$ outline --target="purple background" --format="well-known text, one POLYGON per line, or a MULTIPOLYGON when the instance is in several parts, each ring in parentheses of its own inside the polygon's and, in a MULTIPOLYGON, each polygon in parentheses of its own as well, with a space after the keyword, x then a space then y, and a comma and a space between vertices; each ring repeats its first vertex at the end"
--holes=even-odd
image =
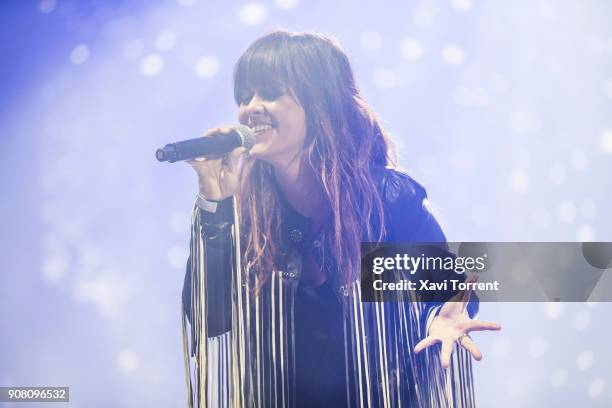
MULTIPOLYGON (((0 7, 0 229, 0 386, 71 386, 71 406, 184 407, 186 402, 180 332, 179 301, 187 249, 190 212, 196 193, 196 177, 186 164, 160 164, 154 160, 154 150, 168 142, 195 137, 214 125, 236 123, 231 80, 232 65, 249 43, 276 26, 319 31, 337 38, 349 53, 364 94, 398 142, 400 164, 425 186, 450 241, 612 241, 612 218, 609 211, 612 194, 612 3, 602 1, 506 1, 446 0, 369 2, 284 0, 252 2, 202 0, 112 1, 3 1, 0 7)), ((611 406, 610 303, 588 304, 482 304, 480 318, 503 323, 503 332, 474 334, 486 358, 474 367, 480 406, 611 406)))

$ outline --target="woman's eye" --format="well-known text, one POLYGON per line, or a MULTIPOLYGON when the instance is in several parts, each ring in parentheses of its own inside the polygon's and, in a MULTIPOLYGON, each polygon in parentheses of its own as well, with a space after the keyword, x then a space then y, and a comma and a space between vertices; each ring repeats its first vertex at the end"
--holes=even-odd
POLYGON ((283 95, 283 91, 275 89, 265 89, 254 91, 243 91, 240 95, 239 100, 239 105, 248 105, 253 97, 256 95, 262 100, 271 102, 277 99, 283 95))
POLYGON ((258 92, 258 95, 263 99, 267 101, 273 101, 279 98, 282 94, 282 92, 278 90, 270 89, 265 89, 267 90, 262 90, 258 92))
POLYGON ((240 95, 239 102, 241 104, 247 105, 250 101, 253 98, 254 94, 253 92, 244 92, 240 95))

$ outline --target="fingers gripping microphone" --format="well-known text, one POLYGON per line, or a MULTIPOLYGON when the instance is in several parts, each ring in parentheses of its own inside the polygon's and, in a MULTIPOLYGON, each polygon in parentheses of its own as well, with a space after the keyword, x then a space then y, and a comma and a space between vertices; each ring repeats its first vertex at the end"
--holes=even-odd
POLYGON ((239 147, 244 147, 249 151, 253 145, 255 140, 252 130, 249 127, 242 125, 232 127, 230 133, 226 134, 219 133, 208 136, 168 144, 164 147, 157 150, 156 155, 157 160, 161 162, 166 161, 172 163, 178 161, 188 160, 209 155, 220 155, 228 153, 239 147))

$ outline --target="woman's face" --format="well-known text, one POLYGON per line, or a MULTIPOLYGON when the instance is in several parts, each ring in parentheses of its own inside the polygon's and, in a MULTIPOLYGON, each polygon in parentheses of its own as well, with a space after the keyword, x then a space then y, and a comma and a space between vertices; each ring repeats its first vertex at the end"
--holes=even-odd
POLYGON ((287 165, 293 160, 298 157, 303 147, 307 132, 306 125, 305 111, 295 98, 286 93, 279 95, 267 95, 263 92, 254 92, 244 97, 240 103, 238 118, 240 123, 249 126, 254 132, 256 141, 250 152, 251 156, 268 162, 274 165, 287 165))

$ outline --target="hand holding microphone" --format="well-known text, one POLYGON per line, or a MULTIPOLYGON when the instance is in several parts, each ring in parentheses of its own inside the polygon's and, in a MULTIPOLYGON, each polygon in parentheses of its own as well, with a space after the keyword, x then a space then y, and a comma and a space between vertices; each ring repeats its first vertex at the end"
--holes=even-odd
POLYGON ((181 160, 189 163, 198 175, 199 193, 208 200, 217 201, 230 197, 234 194, 238 186, 241 167, 240 157, 254 145, 254 137, 251 129, 246 126, 236 126, 234 127, 218 127, 208 130, 203 137, 166 145, 163 149, 157 149, 156 156, 159 161, 166 161, 173 162, 181 160))

